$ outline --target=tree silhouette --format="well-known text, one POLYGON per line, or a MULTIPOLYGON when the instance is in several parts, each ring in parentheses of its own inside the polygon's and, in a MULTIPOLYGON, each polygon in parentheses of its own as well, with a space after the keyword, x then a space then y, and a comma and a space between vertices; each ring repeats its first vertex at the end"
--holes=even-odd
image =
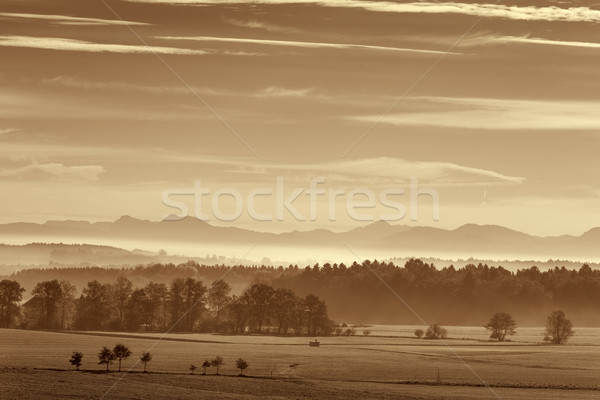
POLYGON ((231 292, 231 288, 229 284, 221 279, 214 282, 209 290, 208 297, 208 303, 215 313, 216 323, 216 327, 217 331, 219 330, 221 314, 222 314, 223 310, 231 300, 229 293, 231 292))
POLYGON ((328 333, 329 321, 327 314, 327 307, 324 301, 318 298, 317 296, 308 294, 304 300, 305 320, 307 327, 307 334, 310 336, 314 336, 318 334, 323 334, 328 333))
POLYGON ((58 280, 54 279, 55 280, 39 282, 32 291, 32 295, 39 300, 41 306, 42 320, 43 320, 42 327, 45 328, 53 328, 55 324, 55 319, 57 311, 57 306, 62 296, 62 288, 60 283, 58 280))
POLYGON ((236 361, 236 368, 240 369, 240 376, 244 376, 243 375, 244 370, 248 368, 249 365, 248 364, 244 359, 240 358, 239 357, 236 361))
POLYGON ((211 361, 207 360, 205 360, 202 365, 203 371, 203 375, 206 375, 207 369, 207 368, 211 367, 212 364, 211 361))
POLYGON ((25 290, 17 281, 5 280, 0 281, 0 325, 6 328, 9 327, 14 315, 18 313, 18 304, 22 299, 22 295, 25 290))
POLYGON ((216 369, 216 375, 219 375, 219 369, 224 363, 223 358, 219 356, 218 356, 211 361, 211 366, 215 367, 216 369))
POLYGON ((126 359, 131 356, 132 353, 128 347, 120 343, 114 346, 113 353, 116 359, 118 359, 118 371, 121 372, 121 367, 122 361, 126 359))
POLYGON ((515 329, 516 323, 509 313, 497 313, 492 316, 490 320, 484 327, 491 332, 490 338, 495 339, 499 341, 504 341, 507 335, 513 335, 516 333, 515 329))
POLYGON ((61 287, 61 296, 58 303, 60 314, 60 319, 59 328, 62 329, 68 328, 67 322, 71 320, 74 309, 75 303, 75 295, 78 289, 67 280, 63 280, 59 282, 61 287))
POLYGON ((447 336, 447 330, 441 326, 437 324, 434 324, 429 327, 428 328, 425 334, 425 338, 428 339, 445 339, 447 336))
POLYGON ((82 364, 83 354, 80 352, 73 352, 73 353, 69 361, 71 365, 75 366, 76 367, 76 371, 79 371, 79 368, 82 364))
POLYGON ((277 322, 278 326, 277 334, 287 334, 289 328, 293 326, 298 313, 298 309, 302 310, 303 309, 300 298, 294 294, 294 292, 289 289, 283 288, 278 288, 275 292, 271 302, 272 304, 271 311, 276 322, 277 322))
POLYGON ((109 305, 110 295, 107 284, 101 284, 98 280, 94 280, 87 283, 87 286, 82 290, 82 294, 78 300, 77 305, 76 315, 74 323, 77 329, 88 330, 95 330, 100 329, 105 326, 109 315, 109 305))
POLYGON ((192 376, 194 373, 194 371, 198 368, 193 364, 191 364, 189 368, 189 371, 190 369, 192 376))
POLYGON ((187 278, 183 284, 183 289, 184 309, 186 310, 184 317, 187 331, 189 332, 193 331, 195 325, 202 311, 205 307, 205 302, 207 289, 202 281, 191 278, 187 278))
POLYGON ((414 331, 414 335, 418 338, 422 338, 425 333, 422 329, 417 329, 414 331))
POLYGON ((569 337, 573 336, 575 332, 572 329, 572 324, 570 320, 566 318, 565 314, 562 310, 553 311, 547 318, 546 323, 546 328, 545 333, 546 337, 544 339, 551 342, 555 344, 561 344, 567 341, 569 337))
POLYGON ((147 363, 151 361, 152 359, 152 355, 149 353, 151 352, 144 352, 140 358, 140 360, 144 365, 144 373, 148 372, 147 371, 147 363))
POLYGON ((248 304, 249 306, 248 310, 257 328, 258 334, 262 333, 262 327, 267 314, 270 310, 272 301, 275 291, 272 287, 262 283, 260 284, 254 284, 243 292, 242 296, 244 303, 248 304))
POLYGON ((133 285, 130 280, 123 276, 119 276, 116 281, 111 287, 113 300, 117 313, 117 325, 120 330, 125 326, 125 312, 126 306, 133 292, 133 285))
POLYGON ((103 347, 99 353, 98 355, 99 361, 98 365, 105 364, 106 364, 106 370, 108 373, 109 369, 109 365, 116 359, 115 355, 112 350, 106 347, 103 347))

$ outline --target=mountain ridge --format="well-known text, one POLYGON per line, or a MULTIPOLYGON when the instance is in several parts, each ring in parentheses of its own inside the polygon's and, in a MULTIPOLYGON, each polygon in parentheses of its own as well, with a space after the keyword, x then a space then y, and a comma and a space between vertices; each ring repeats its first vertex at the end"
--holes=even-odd
POLYGON ((50 221, 43 223, 17 222, 0 225, 0 236, 41 236, 56 241, 62 238, 97 239, 172 241, 200 243, 226 243, 247 244, 258 243, 281 246, 315 247, 322 248, 332 244, 354 246, 361 248, 427 252, 444 252, 483 253, 500 252, 508 254, 546 254, 550 257, 563 256, 595 257, 600 256, 596 244, 600 242, 600 227, 593 228, 578 236, 567 235, 553 236, 536 236, 498 225, 468 223, 453 229, 424 226, 393 225, 385 221, 379 221, 340 232, 321 228, 307 231, 296 230, 279 233, 262 232, 236 227, 215 226, 194 217, 172 220, 153 221, 124 215, 114 221, 94 222, 78 220, 50 221))

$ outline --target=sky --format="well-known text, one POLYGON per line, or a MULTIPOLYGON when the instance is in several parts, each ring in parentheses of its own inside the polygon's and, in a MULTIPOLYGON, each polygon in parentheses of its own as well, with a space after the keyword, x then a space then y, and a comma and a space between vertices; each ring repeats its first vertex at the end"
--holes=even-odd
MULTIPOLYGON (((350 192, 367 189, 377 196, 384 190, 405 192, 393 195, 408 211, 391 222, 453 229, 465 223, 496 224, 538 235, 580 234, 600 224, 600 68, 600 1, 433 2, 328 0, 244 1, 75 0, 37 1, 3 0, 0 10, 0 223, 57 220, 114 220, 124 215, 158 221, 178 211, 164 202, 165 194, 201 187, 211 189, 202 206, 211 223, 265 231, 324 228, 339 231, 366 224, 366 218, 352 218, 343 210, 350 192), (261 215, 277 215, 277 180, 283 181, 285 197, 303 189, 294 204, 305 221, 285 210, 282 220, 258 221, 247 211, 249 193, 272 192, 255 197, 254 209, 261 215), (411 180, 439 195, 439 217, 434 212, 435 199, 421 195, 416 219, 411 217, 411 180), (244 203, 240 217, 221 220, 214 216, 214 200, 222 214, 237 215, 234 197, 214 193, 240 192, 244 203), (316 178, 325 193, 316 197, 314 219, 307 191, 316 178), (346 191, 332 202, 338 206, 332 219, 330 190, 346 191)), ((358 210, 358 214, 379 219, 391 210, 380 204, 358 210)), ((187 205, 192 216, 199 211, 193 195, 172 196, 187 205)))

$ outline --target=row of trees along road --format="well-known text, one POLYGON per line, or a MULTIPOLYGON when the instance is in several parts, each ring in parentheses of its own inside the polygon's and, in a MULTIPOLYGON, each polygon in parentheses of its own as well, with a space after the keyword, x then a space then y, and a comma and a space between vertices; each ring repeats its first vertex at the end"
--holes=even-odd
MULTIPOLYGON (((135 288, 130 280, 120 276, 115 282, 103 284, 96 280, 88 282, 83 289, 79 298, 75 298, 76 288, 67 281, 54 280, 39 282, 31 292, 33 296, 22 308, 22 327, 49 329, 156 331, 172 330, 178 332, 222 332, 240 334, 249 332, 303 335, 329 335, 335 326, 329 318, 325 302, 314 295, 299 297, 291 289, 273 287, 265 284, 253 284, 237 296, 231 294, 231 287, 223 280, 217 280, 208 287, 200 280, 192 278, 173 280, 170 285, 151 282, 140 288, 135 288)), ((8 327, 19 315, 19 302, 24 291, 16 281, 2 281, 0 287, 6 286, 10 289, 2 311, 4 326, 8 327)))
MULTIPOLYGON (((107 347, 103 347, 98 354, 98 365, 106 365, 106 372, 110 371, 109 367, 114 361, 118 361, 118 371, 121 372, 122 362, 126 360, 132 355, 132 351, 125 344, 117 343, 113 349, 107 347)), ((224 359, 218 356, 213 359, 204 361, 202 365, 204 371, 202 375, 206 375, 207 369, 213 366, 216 370, 216 375, 219 375, 219 369, 224 363, 224 359)), ((74 366, 78 372, 82 365, 84 356, 83 353, 75 351, 69 360, 70 364, 74 366)), ((144 373, 147 373, 147 364, 154 358, 149 352, 143 352, 138 361, 144 365, 144 373)), ((240 370, 240 376, 243 376, 244 372, 249 366, 248 362, 241 358, 236 359, 236 368, 240 370)), ((189 369, 193 375, 197 367, 192 364, 189 369)))

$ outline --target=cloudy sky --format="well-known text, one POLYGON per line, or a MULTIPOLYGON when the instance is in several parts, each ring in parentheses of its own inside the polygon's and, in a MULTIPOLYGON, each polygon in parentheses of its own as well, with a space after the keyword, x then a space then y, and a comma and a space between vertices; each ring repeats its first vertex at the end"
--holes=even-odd
MULTIPOLYGON (((423 199, 418 221, 403 220, 396 223, 454 228, 465 223, 497 224, 539 235, 578 234, 600 224, 600 35, 600 1, 432 2, 328 0, 244 1, 77 0, 35 1, 3 0, 0 16, 0 180, 2 187, 0 223, 62 219, 113 220, 125 214, 157 221, 174 211, 161 202, 165 190, 193 187, 196 180, 211 189, 233 188, 245 195, 255 189, 274 188, 278 176, 285 181, 286 192, 309 187, 311 179, 324 177, 326 189, 408 189, 411 177, 417 178, 420 186, 435 189, 440 195, 440 219, 434 222, 428 198, 423 199)), ((325 196, 321 196, 317 221, 256 222, 245 214, 232 224, 257 230, 278 231, 323 227, 340 230, 365 223, 339 216, 336 221, 329 221, 325 196)), ((256 208, 268 214, 276 205, 264 195, 256 208)), ((297 200, 298 209, 308 210, 306 195, 297 200)), ((408 204, 409 195, 396 200, 408 204)))

